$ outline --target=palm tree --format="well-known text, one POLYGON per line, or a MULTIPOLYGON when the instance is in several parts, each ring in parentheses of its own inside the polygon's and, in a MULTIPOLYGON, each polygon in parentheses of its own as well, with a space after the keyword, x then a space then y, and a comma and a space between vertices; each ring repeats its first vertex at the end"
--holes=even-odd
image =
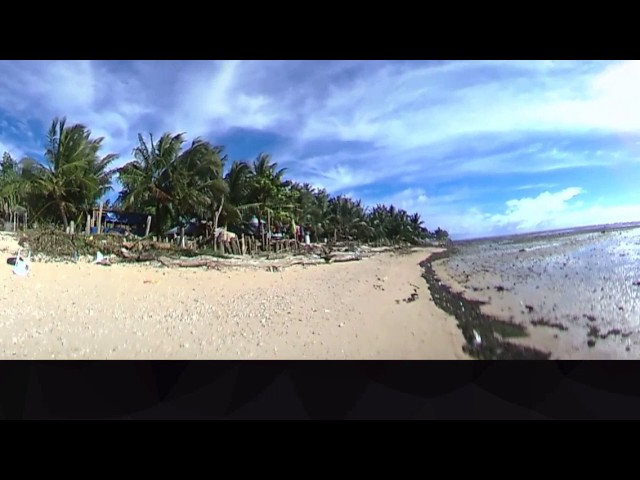
POLYGON ((68 227, 69 217, 78 211, 76 207, 80 204, 84 205, 96 199, 107 186, 113 173, 107 168, 118 156, 111 154, 99 159, 98 153, 102 145, 103 138, 92 139, 90 130, 82 124, 76 124, 67 128, 65 118, 57 118, 52 121, 48 134, 44 165, 37 164, 32 166, 31 177, 34 193, 43 195, 47 200, 46 207, 54 204, 66 229, 68 227))
POLYGON ((329 220, 334 233, 334 240, 342 239, 349 240, 359 238, 365 238, 371 234, 371 229, 367 223, 366 212, 360 200, 354 200, 348 197, 339 195, 329 201, 330 209, 331 214, 329 220))
POLYGON ((320 241, 320 236, 325 234, 330 230, 331 214, 331 197, 325 189, 316 189, 313 195, 314 199, 311 209, 312 224, 316 242, 320 241))
POLYGON ((180 154, 172 164, 172 183, 171 187, 176 211, 180 217, 189 217, 210 218, 214 216, 214 211, 220 206, 228 192, 228 188, 222 176, 223 169, 226 158, 222 154, 222 147, 212 145, 198 137, 192 142, 191 146, 180 154))
MULTIPOLYGON (((271 225, 271 214, 274 210, 274 207, 281 203, 284 195, 283 177, 286 169, 278 169, 277 163, 271 161, 271 157, 267 154, 261 153, 252 164, 250 182, 251 180, 250 198, 252 202, 258 205, 257 210, 259 220, 262 221, 264 213, 269 213, 268 218, 267 227, 270 231, 271 225)), ((263 244, 264 242, 264 233, 263 235, 263 244)))
POLYGON ((17 162, 15 162, 9 153, 5 152, 2 157, 2 161, 0 165, 0 204, 5 220, 23 200, 26 186, 20 174, 17 162))
POLYGON ((424 240, 428 234, 428 230, 424 227, 424 223, 419 213, 414 213, 409 217, 409 221, 414 234, 416 240, 424 240))
POLYGON ((142 135, 138 134, 139 144, 133 150, 134 159, 120 168, 118 172, 123 188, 118 197, 118 204, 127 211, 137 211, 154 214, 156 233, 161 234, 172 211, 171 164, 179 154, 185 139, 182 133, 174 135, 165 132, 158 141, 154 142, 153 135, 149 133, 149 145, 142 135))
POLYGON ((234 161, 231 166, 224 179, 227 186, 227 195, 222 212, 224 224, 228 226, 229 224, 240 225, 243 221, 243 213, 246 209, 259 207, 259 205, 251 202, 252 174, 251 166, 246 162, 234 161))
POLYGON ((182 150, 185 140, 183 133, 176 134, 164 133, 156 143, 150 133, 148 145, 142 135, 138 136, 139 144, 133 151, 134 159, 119 170, 120 180, 124 187, 119 196, 118 202, 125 210, 136 210, 154 214, 156 219, 155 225, 157 233, 161 234, 170 221, 184 222, 195 216, 202 218, 212 218, 215 210, 227 193, 227 188, 222 178, 223 165, 225 159, 222 155, 222 147, 217 147, 199 138, 195 139, 186 150, 182 150))
POLYGON ((368 223, 371 229, 371 234, 370 239, 375 240, 379 242, 388 239, 389 216, 387 206, 378 204, 369 212, 368 219, 368 223))

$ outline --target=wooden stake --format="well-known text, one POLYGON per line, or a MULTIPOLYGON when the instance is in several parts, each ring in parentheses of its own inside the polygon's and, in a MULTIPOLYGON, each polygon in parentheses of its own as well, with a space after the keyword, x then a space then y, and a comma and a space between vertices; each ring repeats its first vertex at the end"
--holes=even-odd
POLYGON ((145 236, 146 237, 148 236, 150 231, 152 218, 153 217, 149 216, 148 215, 146 223, 145 236))
POLYGON ((101 232, 102 217, 103 211, 104 202, 102 198, 101 197, 100 202, 98 215, 97 222, 97 234, 100 234, 101 232))
POLYGON ((87 236, 90 235, 91 231, 91 218, 89 214, 87 212, 86 218, 85 233, 87 236))

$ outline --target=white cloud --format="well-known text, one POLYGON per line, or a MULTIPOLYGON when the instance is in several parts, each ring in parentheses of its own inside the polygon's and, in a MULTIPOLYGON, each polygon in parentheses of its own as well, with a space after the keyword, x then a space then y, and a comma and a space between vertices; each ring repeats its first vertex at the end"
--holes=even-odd
POLYGON ((571 187, 553 192, 546 191, 534 197, 524 197, 505 201, 503 212, 493 213, 487 212, 477 207, 468 208, 461 201, 467 198, 467 193, 429 197, 423 189, 417 188, 407 189, 385 198, 384 202, 394 204, 411 212, 416 211, 420 213, 427 227, 433 229, 440 227, 449 231, 454 237, 459 239, 480 236, 489 236, 510 233, 516 233, 599 224, 640 221, 640 204, 617 205, 611 206, 587 203, 576 198, 588 192, 579 187, 571 187))
POLYGON ((557 184, 547 183, 540 183, 538 184, 531 184, 514 187, 515 190, 522 190, 541 189, 548 189, 553 188, 557 186, 557 184))
MULTIPOLYGON (((199 63, 197 71, 191 71, 189 76, 182 81, 178 101, 172 115, 191 136, 202 136, 214 130, 218 131, 231 127, 243 127, 257 129, 263 129, 273 125, 281 112, 273 107, 274 99, 261 94, 255 94, 249 89, 243 90, 242 85, 251 74, 250 64, 237 61, 199 63)), ((166 121, 168 128, 177 128, 166 121)))
POLYGON ((640 81, 640 61, 633 61, 615 63, 606 67, 603 71, 593 77, 589 83, 588 87, 581 97, 568 99, 562 98, 539 106, 537 110, 540 119, 551 125, 577 128, 581 127, 602 129, 616 131, 621 133, 640 130, 640 94, 637 87, 640 81))
MULTIPOLYGON (((422 64, 410 69, 395 67, 381 69, 343 89, 334 89, 321 106, 317 107, 305 126, 303 134, 306 138, 335 137, 347 140, 360 140, 373 141, 381 145, 405 148, 426 146, 443 139, 468 133, 491 132, 507 132, 547 128, 554 120, 547 110, 561 104, 555 99, 576 97, 583 98, 589 94, 590 82, 598 82, 598 75, 594 79, 592 71, 568 71, 563 64, 543 62, 476 62, 455 62, 438 67, 422 64), (497 67, 507 68, 508 76, 499 77, 500 70, 490 70, 497 67), (555 70, 559 71, 557 76, 550 75, 555 70)), ((626 93, 637 97, 633 89, 627 88, 626 93)), ((605 62, 595 65, 604 70, 605 62)), ((580 120, 576 120, 575 124, 581 125, 580 120)))
POLYGON ((456 62, 435 67, 422 63, 410 69, 394 66, 380 69, 341 88, 331 88, 323 102, 308 104, 309 111, 301 125, 300 137, 305 141, 320 138, 335 138, 345 141, 369 141, 378 148, 368 162, 374 169, 387 175, 401 175, 417 164, 422 164, 422 178, 426 180, 474 174, 543 172, 635 161, 640 153, 640 146, 624 144, 624 136, 620 137, 619 147, 623 152, 579 151, 548 145, 527 145, 527 139, 536 133, 565 131, 585 134, 593 129, 626 132, 637 128, 633 119, 640 116, 640 106, 625 109, 631 113, 625 118, 616 116, 623 98, 633 105, 640 97, 632 82, 624 81, 626 70, 639 68, 631 64, 599 62, 533 62, 456 62), (520 145, 492 153, 490 143, 497 145, 514 136, 520 138, 520 145), (483 147, 474 152, 472 147, 478 142, 483 147), (507 68, 506 75, 495 67, 507 68))
POLYGON ((130 153, 137 132, 131 128, 143 114, 152 111, 152 108, 143 104, 143 84, 137 79, 126 79, 109 69, 110 64, 96 64, 89 61, 23 61, 17 62, 1 61, 0 67, 5 73, 0 80, 0 100, 7 111, 17 118, 37 120, 43 124, 42 131, 31 137, 26 149, 42 151, 46 129, 53 118, 66 116, 69 123, 84 123, 91 129, 94 135, 104 137, 105 152, 130 153))
POLYGON ((584 190, 578 187, 570 187, 555 193, 546 191, 533 198, 527 198, 513 199, 506 202, 507 211, 503 214, 495 215, 491 217, 492 222, 501 225, 515 225, 518 230, 530 230, 538 228, 546 223, 553 222, 558 215, 562 215, 570 206, 568 202, 578 195, 584 193, 584 190))
POLYGON ((305 175, 305 181, 317 188, 323 188, 334 194, 340 193, 353 188, 371 183, 377 179, 375 172, 368 170, 356 169, 343 165, 338 165, 322 170, 315 169, 309 170, 307 175, 305 175))

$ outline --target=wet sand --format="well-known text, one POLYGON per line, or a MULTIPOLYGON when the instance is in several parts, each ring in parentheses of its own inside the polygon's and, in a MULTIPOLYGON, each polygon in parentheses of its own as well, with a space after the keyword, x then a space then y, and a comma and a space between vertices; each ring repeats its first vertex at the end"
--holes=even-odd
POLYGON ((484 314, 525 326, 528 337, 508 340, 513 343, 537 348, 550 354, 550 358, 563 359, 640 359, 640 285, 634 284, 640 280, 640 229, 631 229, 568 233, 543 237, 524 237, 494 241, 468 242, 457 246, 457 251, 448 258, 433 262, 434 271, 444 284, 468 299, 487 303, 480 308, 484 314))
MULTIPOLYGON (((437 308, 431 299, 419 263, 438 249, 422 249, 406 255, 383 254, 357 262, 306 267, 292 267, 280 272, 232 270, 224 271, 116 264, 108 267, 83 263, 33 263, 30 274, 23 278, 13 275, 9 265, 0 266, 2 273, 0 329, 0 358, 7 359, 461 359, 469 358, 462 351, 464 340, 454 318, 437 308)), ((0 249, 6 257, 14 255, 18 247, 14 239, 5 234, 0 237, 0 249)))

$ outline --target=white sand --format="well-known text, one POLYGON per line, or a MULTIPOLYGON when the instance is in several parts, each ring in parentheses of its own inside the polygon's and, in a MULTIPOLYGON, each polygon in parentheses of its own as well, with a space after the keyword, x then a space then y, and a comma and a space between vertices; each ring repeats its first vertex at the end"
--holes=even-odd
MULTIPOLYGON (((0 358, 41 359, 58 358, 99 359, 467 359, 462 350, 464 340, 453 318, 435 307, 418 263, 438 249, 425 249, 408 255, 385 254, 357 262, 306 267, 292 267, 281 272, 157 268, 150 265, 115 265, 108 267, 88 264, 32 263, 30 275, 23 278, 15 276, 4 260, 0 266, 2 308, 0 318, 0 358), (419 297, 413 302, 402 302, 415 291, 419 297)), ((2 234, 0 244, 4 258, 15 255, 17 246, 14 239, 2 234)))

